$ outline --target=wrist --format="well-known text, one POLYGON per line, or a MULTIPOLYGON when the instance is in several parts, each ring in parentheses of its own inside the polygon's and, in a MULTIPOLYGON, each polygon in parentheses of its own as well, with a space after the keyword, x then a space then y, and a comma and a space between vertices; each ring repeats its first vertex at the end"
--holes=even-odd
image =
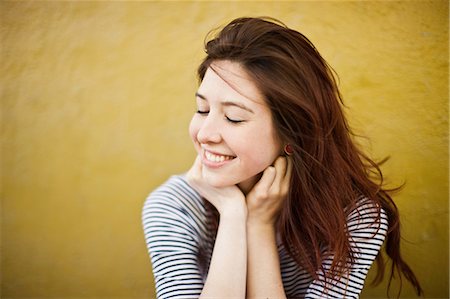
POLYGON ((275 223, 271 222, 260 221, 249 217, 247 220, 247 229, 253 233, 257 233, 260 232, 266 234, 273 234, 275 235, 276 230, 275 223))
POLYGON ((247 221, 247 217, 248 213, 247 212, 247 208, 245 204, 240 204, 234 203, 236 204, 230 204, 224 207, 219 210, 220 218, 221 220, 226 219, 236 220, 236 221, 240 220, 247 221))

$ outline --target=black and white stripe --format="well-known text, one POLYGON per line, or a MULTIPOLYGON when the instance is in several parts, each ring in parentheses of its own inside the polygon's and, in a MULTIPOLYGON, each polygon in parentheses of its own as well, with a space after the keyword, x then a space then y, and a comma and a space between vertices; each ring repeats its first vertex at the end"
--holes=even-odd
MULTIPOLYGON (((173 176, 165 183, 150 194, 143 207, 143 225, 146 241, 152 264, 156 290, 158 298, 197 298, 201 293, 205 278, 198 266, 198 252, 203 236, 209 235, 206 217, 206 210, 202 198, 190 187, 182 176, 173 176)), ((356 260, 352 265, 349 273, 337 279, 328 278, 326 281, 328 288, 325 292, 324 274, 318 271, 319 279, 315 280, 304 270, 298 267, 294 260, 289 256, 283 246, 279 243, 280 265, 282 278, 287 298, 358 298, 363 287, 366 276, 385 238, 388 227, 386 215, 383 210, 379 219, 378 210, 370 200, 362 199, 358 207, 348 216, 347 229, 356 260)), ((332 255, 324 259, 323 266, 325 271, 331 266, 332 255)))

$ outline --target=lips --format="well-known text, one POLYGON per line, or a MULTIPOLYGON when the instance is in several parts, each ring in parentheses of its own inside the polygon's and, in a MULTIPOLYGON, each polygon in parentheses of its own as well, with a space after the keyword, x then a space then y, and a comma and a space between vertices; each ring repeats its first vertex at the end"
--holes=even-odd
POLYGON ((203 157, 204 162, 207 166, 218 167, 219 167, 234 159, 235 157, 236 156, 225 155, 203 149, 203 157))
POLYGON ((208 161, 213 162, 222 162, 224 161, 233 159, 235 157, 225 155, 221 155, 210 153, 212 152, 205 151, 205 156, 208 161))

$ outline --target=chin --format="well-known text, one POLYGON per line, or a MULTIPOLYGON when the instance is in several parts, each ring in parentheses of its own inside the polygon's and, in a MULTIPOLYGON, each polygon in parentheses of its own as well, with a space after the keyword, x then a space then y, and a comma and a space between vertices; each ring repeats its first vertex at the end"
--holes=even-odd
POLYGON ((235 185, 240 187, 245 185, 244 189, 250 188, 261 178, 261 173, 253 176, 247 177, 234 177, 230 175, 213 173, 203 170, 202 176, 205 182, 211 186, 217 188, 222 188, 231 186, 235 185))
POLYGON ((235 185, 237 184, 231 181, 222 178, 209 175, 207 175, 203 177, 206 183, 213 187, 218 188, 228 187, 229 186, 235 185))
POLYGON ((204 171, 202 175, 205 182, 211 186, 216 188, 220 188, 232 186, 238 184, 239 182, 233 180, 228 177, 223 176, 225 175, 220 175, 212 173, 209 173, 204 171))

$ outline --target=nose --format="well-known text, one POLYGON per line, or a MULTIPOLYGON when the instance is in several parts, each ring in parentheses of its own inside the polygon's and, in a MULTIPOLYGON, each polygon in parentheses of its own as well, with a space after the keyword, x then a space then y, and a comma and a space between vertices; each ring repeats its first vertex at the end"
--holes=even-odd
POLYGON ((206 117, 202 123, 197 134, 197 140, 201 143, 219 143, 222 139, 221 135, 218 121, 215 120, 213 115, 211 113, 206 116, 206 117))

